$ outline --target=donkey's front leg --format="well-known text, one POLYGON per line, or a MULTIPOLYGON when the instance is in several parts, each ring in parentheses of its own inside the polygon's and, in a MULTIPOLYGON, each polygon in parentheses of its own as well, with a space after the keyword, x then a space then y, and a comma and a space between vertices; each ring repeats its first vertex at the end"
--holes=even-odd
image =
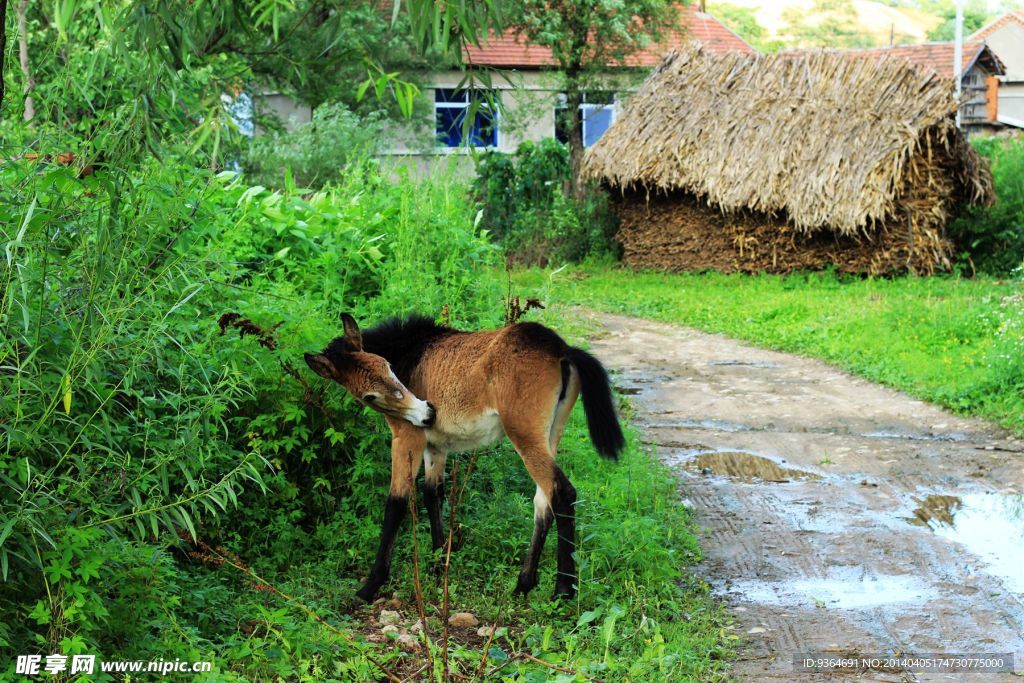
POLYGON ((408 511, 408 503, 414 481, 418 473, 426 444, 426 438, 423 430, 403 421, 386 418, 392 432, 392 470, 391 483, 385 507, 379 547, 374 565, 364 585, 355 595, 370 603, 388 578, 396 535, 408 511))
POLYGON ((427 509, 430 526, 433 550, 436 552, 446 544, 446 531, 442 521, 442 507, 445 496, 444 477, 446 454, 428 446, 424 452, 424 467, 423 500, 427 509))

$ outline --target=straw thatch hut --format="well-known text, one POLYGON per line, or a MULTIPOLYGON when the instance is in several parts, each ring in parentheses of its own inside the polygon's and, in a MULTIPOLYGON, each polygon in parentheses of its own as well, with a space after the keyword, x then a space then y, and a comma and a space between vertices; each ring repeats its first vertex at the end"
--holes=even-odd
POLYGON ((827 52, 792 55, 710 55, 696 46, 680 53, 670 53, 631 100, 617 122, 585 156, 585 174, 615 190, 625 262, 634 266, 682 270, 763 271, 780 272, 833 265, 843 272, 885 273, 906 270, 926 272, 949 267, 953 246, 945 235, 945 223, 962 202, 985 204, 994 199, 989 168, 954 126, 956 103, 949 80, 921 72, 900 61, 868 59, 827 52))

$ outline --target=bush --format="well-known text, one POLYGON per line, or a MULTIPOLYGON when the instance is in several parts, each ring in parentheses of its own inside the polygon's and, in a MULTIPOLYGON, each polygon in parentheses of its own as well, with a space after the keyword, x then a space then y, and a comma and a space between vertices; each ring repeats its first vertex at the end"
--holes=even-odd
POLYGON ((1024 140, 996 138, 977 138, 973 143, 978 151, 990 160, 996 193, 996 203, 990 207, 968 207, 963 215, 951 222, 948 232, 961 251, 962 267, 992 274, 1007 274, 1024 263, 1024 140))
POLYGON ((164 160, 125 170, 102 170, 80 178, 73 168, 21 159, 0 164, 0 387, 0 615, 0 645, 23 654, 33 651, 198 659, 194 651, 216 624, 204 622, 211 614, 174 615, 175 600, 224 600, 218 609, 232 610, 230 595, 211 588, 192 588, 168 556, 182 534, 253 546, 265 539, 267 564, 286 563, 310 541, 324 515, 376 508, 389 465, 383 433, 348 396, 305 372, 300 353, 321 347, 339 331, 338 314, 345 309, 368 321, 414 308, 436 315, 445 303, 458 324, 494 324, 502 317, 498 284, 473 283, 471 274, 494 262, 495 250, 475 229, 475 211, 449 177, 421 185, 406 178, 386 183, 369 162, 350 166, 336 185, 311 194, 290 184, 278 192, 248 185, 231 173, 216 174, 164 160), (226 312, 239 312, 264 332, 243 337, 216 322, 226 312))
POLYGON ((374 114, 360 116, 347 109, 342 103, 322 105, 314 110, 312 121, 298 125, 292 132, 276 132, 255 137, 242 163, 251 181, 276 187, 285 183, 285 174, 289 169, 296 183, 308 187, 320 187, 329 182, 338 180, 344 167, 349 163, 373 153, 379 144, 382 126, 381 116, 374 114))
POLYGON ((483 204, 482 224, 501 241, 510 260, 522 263, 543 265, 566 262, 578 262, 590 257, 617 255, 617 246, 611 241, 618 224, 609 207, 607 195, 598 188, 591 188, 584 202, 578 203, 568 195, 570 166, 567 147, 551 137, 538 143, 528 142, 521 143, 514 156, 490 151, 482 155, 477 166, 476 195, 483 204))

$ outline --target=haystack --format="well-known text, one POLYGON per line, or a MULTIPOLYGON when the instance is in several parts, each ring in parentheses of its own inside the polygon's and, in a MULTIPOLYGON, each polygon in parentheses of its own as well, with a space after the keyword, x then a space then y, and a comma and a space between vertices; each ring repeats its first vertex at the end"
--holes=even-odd
POLYGON ((989 169, 955 126, 957 104, 949 79, 918 71, 903 62, 824 52, 772 55, 710 55, 696 45, 681 53, 670 53, 631 99, 620 118, 585 155, 584 175, 615 189, 625 261, 633 266, 681 270, 764 271, 779 272, 832 265, 844 272, 886 273, 907 270, 922 273, 948 268, 954 248, 944 231, 948 220, 963 203, 990 204, 994 197, 989 169))

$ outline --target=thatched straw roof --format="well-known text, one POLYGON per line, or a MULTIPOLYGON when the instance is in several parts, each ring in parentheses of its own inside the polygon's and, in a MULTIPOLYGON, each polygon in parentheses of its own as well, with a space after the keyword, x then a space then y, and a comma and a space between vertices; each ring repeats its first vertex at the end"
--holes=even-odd
MULTIPOLYGON (((929 172, 950 174, 962 199, 985 204, 993 197, 989 169, 954 126, 956 103, 949 80, 916 70, 902 61, 853 58, 832 51, 789 55, 709 55, 696 45, 680 53, 670 53, 628 103, 625 111, 585 157, 584 175, 621 189, 640 189, 648 192, 684 190, 726 211, 747 209, 785 217, 804 233, 828 228, 847 235, 867 232, 896 213, 914 154, 926 155, 929 172)), ((930 177, 914 177, 914 182, 932 184, 930 177)))

